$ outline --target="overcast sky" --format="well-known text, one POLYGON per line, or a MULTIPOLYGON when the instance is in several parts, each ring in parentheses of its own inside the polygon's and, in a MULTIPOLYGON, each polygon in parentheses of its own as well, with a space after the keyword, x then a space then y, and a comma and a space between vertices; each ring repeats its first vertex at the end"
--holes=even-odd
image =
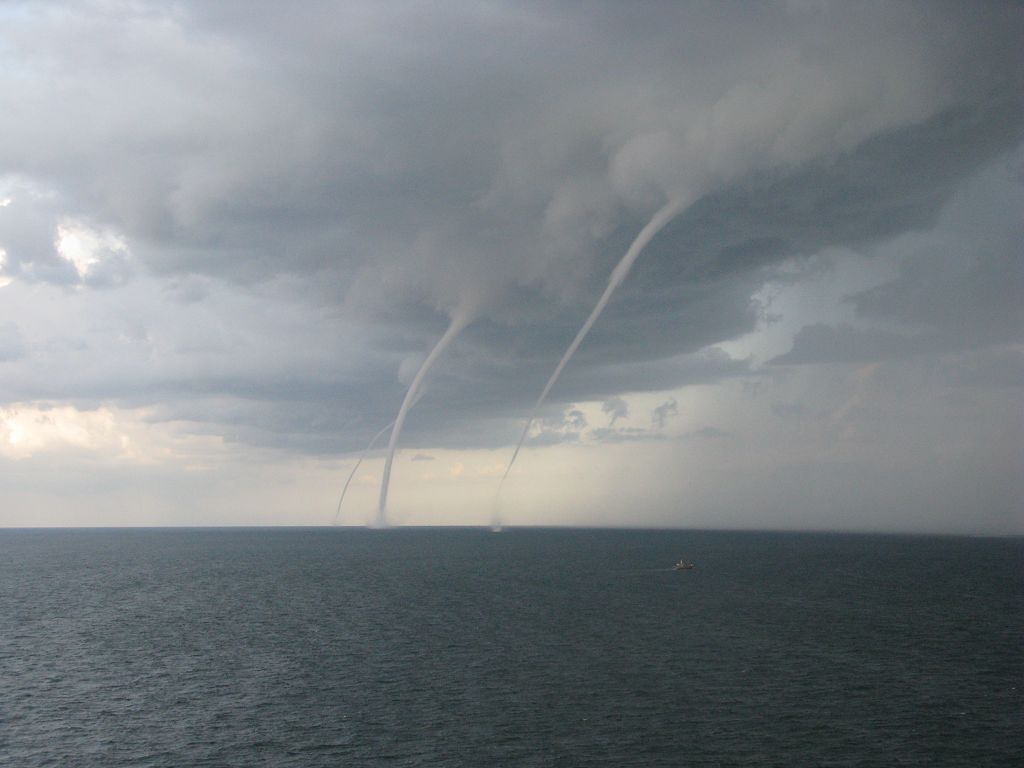
MULTIPOLYGON (((1023 534, 1024 522, 1024 8, 1019 3, 675 2, 103 2, 0 3, 0 525, 331 524, 346 477, 372 437, 394 419, 408 385, 454 313, 471 306, 474 319, 437 361, 405 425, 391 483, 389 518, 395 524, 485 524, 497 513, 505 524, 785 528, 1023 534), (639 230, 671 199, 683 208, 648 244, 553 389, 495 506, 498 482, 537 396, 639 230)), ((381 450, 361 463, 337 520, 348 525, 372 521, 383 468, 381 450)))

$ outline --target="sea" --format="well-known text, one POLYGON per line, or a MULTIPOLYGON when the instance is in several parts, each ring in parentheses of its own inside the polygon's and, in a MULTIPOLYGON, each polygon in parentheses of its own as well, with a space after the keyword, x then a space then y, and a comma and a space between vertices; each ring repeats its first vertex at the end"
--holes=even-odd
POLYGON ((709 531, 421 528, 374 530, 326 527, 295 529, 85 529, 0 531, 0 765, 7 767, 384 766, 1024 766, 1024 539, 709 531), (692 571, 673 571, 678 559, 695 562, 692 571))

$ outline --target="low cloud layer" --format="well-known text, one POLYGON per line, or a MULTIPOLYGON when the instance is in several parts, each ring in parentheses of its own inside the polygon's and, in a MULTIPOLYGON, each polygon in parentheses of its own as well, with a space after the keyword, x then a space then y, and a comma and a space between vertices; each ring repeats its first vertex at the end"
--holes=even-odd
MULTIPOLYGON (((0 330, 0 406, 134 409, 154 425, 173 425, 244 448, 323 458, 360 450, 394 417, 413 373, 458 309, 472 308, 475 318, 432 370, 402 437, 406 448, 492 449, 510 446, 552 369, 640 228, 670 198, 688 202, 646 249, 556 386, 531 445, 620 441, 674 428, 694 444, 732 442, 737 430, 669 405, 681 390, 802 376, 817 367, 959 359, 958 387, 1012 380, 1020 366, 1024 179, 1024 14, 1015 3, 782 3, 621 8, 615 4, 535 3, 213 3, 7 2, 0 10, 0 330), (798 294, 821 253, 854 253, 876 278, 842 293, 840 318, 806 301, 778 322, 758 297, 774 283, 798 294), (780 321, 790 331, 784 347, 762 355, 744 342, 780 321), (605 404, 568 421, 570 403, 605 404)), ((812 414, 811 397, 784 394, 773 400, 778 414, 812 414)))

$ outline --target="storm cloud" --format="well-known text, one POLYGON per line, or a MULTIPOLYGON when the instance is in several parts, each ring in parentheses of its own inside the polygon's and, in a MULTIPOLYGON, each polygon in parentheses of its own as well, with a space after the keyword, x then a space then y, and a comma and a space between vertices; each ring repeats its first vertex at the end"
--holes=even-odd
MULTIPOLYGON (((397 411, 410 378, 458 308, 472 303, 476 317, 432 368, 401 442, 420 449, 494 449, 512 445, 545 381, 638 231, 670 198, 690 201, 651 241, 554 388, 533 445, 574 442, 587 423, 583 410, 570 427, 552 427, 572 403, 603 403, 609 441, 640 430, 634 398, 686 388, 799 375, 802 368, 969 358, 978 378, 1019 366, 1022 295, 1024 12, 1014 3, 870 3, 656 4, 627 8, 615 3, 132 3, 96 2, 6 3, 0 10, 0 384, 0 404, 137 409, 148 420, 253 449, 327 458, 359 451, 397 411), (774 322, 759 297, 767 285, 806 286, 815 259, 837 249, 856 254, 877 277, 842 294, 843 318, 795 314, 786 347, 760 357, 736 345, 774 322)), ((738 437, 735 425, 681 424, 679 434, 738 437)), ((786 393, 793 412, 825 412, 786 393)))

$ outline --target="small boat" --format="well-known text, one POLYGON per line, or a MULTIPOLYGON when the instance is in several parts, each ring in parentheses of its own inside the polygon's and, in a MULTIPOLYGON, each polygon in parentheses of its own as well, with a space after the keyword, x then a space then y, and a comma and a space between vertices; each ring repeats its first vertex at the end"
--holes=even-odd
POLYGON ((674 565, 673 569, 678 571, 685 570, 690 570, 695 568, 695 565, 692 563, 688 563, 681 559, 674 565))

